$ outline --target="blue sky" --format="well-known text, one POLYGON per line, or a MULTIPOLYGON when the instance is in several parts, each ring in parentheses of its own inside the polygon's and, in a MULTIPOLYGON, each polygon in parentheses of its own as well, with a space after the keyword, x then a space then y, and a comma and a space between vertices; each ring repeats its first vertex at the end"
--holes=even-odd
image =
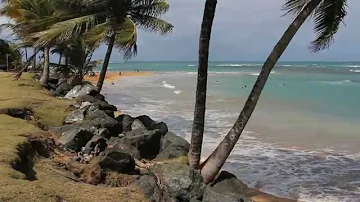
MULTIPOLYGON (((280 9, 285 0, 219 0, 218 2, 211 41, 210 60, 237 61, 264 61, 274 45, 292 20, 290 16, 281 17, 283 13, 280 9)), ((138 41, 138 56, 131 60, 140 61, 193 61, 197 60, 198 53, 198 42, 200 26, 204 7, 204 0, 168 0, 170 7, 169 12, 162 17, 175 25, 173 33, 165 37, 152 33, 139 32, 138 41)), ((318 61, 322 60, 331 61, 360 61, 360 28, 358 20, 360 17, 360 0, 348 0, 348 15, 345 20, 346 26, 342 26, 335 39, 335 44, 332 45, 330 49, 319 53, 310 53, 308 49, 309 43, 315 38, 312 28, 312 20, 308 21, 297 34, 281 59, 284 61, 318 61)), ((101 59, 106 51, 106 47, 102 46, 93 56, 97 59, 101 59)), ((121 60, 121 55, 115 50, 111 60, 116 61, 121 60)))

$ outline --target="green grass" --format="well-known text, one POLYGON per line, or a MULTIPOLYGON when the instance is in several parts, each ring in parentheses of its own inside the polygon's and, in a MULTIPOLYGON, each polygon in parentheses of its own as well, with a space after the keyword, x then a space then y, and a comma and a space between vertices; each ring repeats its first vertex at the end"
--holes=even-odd
MULTIPOLYGON (((37 179, 33 181, 25 180, 25 175, 12 169, 10 164, 19 158, 17 147, 28 142, 28 137, 38 138, 49 137, 48 133, 40 129, 28 121, 2 114, 0 116, 0 201, 32 201, 51 202, 64 200, 68 202, 76 201, 145 201, 143 194, 134 187, 113 188, 107 187, 95 186, 88 184, 74 182, 53 171, 50 167, 54 168, 58 165, 51 159, 37 158, 34 168, 37 179)), ((68 113, 67 108, 71 102, 51 97, 47 91, 43 90, 37 82, 32 79, 31 74, 24 74, 19 80, 13 81, 11 74, 5 73, 0 73, 0 109, 11 108, 25 108, 30 109, 34 112, 34 116, 45 126, 59 126, 68 113)))

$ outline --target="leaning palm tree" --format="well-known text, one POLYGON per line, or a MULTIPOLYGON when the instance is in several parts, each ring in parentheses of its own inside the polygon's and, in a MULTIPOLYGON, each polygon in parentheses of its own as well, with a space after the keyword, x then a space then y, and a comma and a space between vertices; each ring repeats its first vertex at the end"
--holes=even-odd
POLYGON ((137 48, 136 43, 137 36, 135 27, 143 28, 148 31, 158 32, 162 34, 167 34, 172 30, 173 26, 165 21, 158 18, 167 11, 170 6, 163 0, 125 0, 121 1, 115 0, 55 0, 67 2, 67 4, 58 4, 61 5, 67 5, 67 9, 78 13, 77 17, 55 24, 45 31, 37 33, 36 37, 39 37, 38 44, 47 44, 55 41, 58 43, 84 33, 100 33, 97 37, 100 41, 107 43, 108 47, 104 60, 97 87, 99 93, 102 87, 113 48, 117 47, 124 52, 126 60, 136 53, 137 48))
POLYGON ((201 173, 206 183, 211 182, 222 167, 237 142, 254 110, 271 71, 299 29, 308 17, 310 16, 314 17, 315 25, 314 29, 317 34, 316 39, 311 44, 311 50, 316 52, 328 48, 333 40, 334 35, 338 30, 341 23, 346 15, 346 0, 287 0, 284 7, 288 14, 294 14, 295 18, 273 49, 263 66, 261 72, 256 81, 240 115, 231 129, 224 139, 202 165, 201 173))
POLYGON ((201 156, 202 143, 204 130, 206 103, 207 74, 208 68, 209 47, 210 41, 211 31, 216 9, 217 0, 207 0, 205 4, 203 19, 201 27, 199 46, 198 76, 196 95, 196 100, 194 114, 193 126, 192 131, 190 148, 188 156, 189 160, 189 165, 194 168, 198 170, 201 156))

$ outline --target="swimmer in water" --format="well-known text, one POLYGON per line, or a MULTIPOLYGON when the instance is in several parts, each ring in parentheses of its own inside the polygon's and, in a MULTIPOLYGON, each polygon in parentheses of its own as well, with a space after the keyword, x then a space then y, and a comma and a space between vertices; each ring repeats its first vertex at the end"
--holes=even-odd
POLYGON ((112 82, 112 85, 114 85, 114 82, 112 82))
POLYGON ((214 82, 217 83, 219 83, 219 81, 214 82))

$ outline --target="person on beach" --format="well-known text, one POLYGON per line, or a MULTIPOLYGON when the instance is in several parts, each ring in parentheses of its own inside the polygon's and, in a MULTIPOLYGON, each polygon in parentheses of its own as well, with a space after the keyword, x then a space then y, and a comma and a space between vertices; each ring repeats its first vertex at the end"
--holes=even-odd
POLYGON ((122 75, 122 72, 119 72, 119 75, 122 75))
POLYGON ((114 85, 114 82, 112 80, 112 85, 114 85))

